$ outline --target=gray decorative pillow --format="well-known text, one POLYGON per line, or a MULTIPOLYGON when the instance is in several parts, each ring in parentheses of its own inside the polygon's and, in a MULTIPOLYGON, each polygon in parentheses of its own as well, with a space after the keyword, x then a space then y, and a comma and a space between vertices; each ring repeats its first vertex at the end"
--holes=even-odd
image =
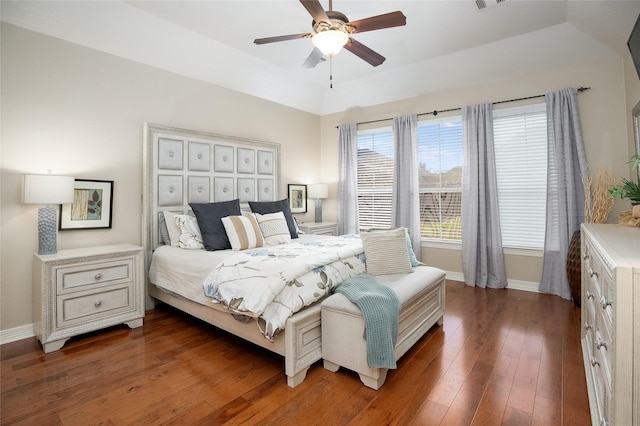
POLYGON ((209 203, 189 203, 196 217, 198 225, 202 235, 202 239, 206 250, 211 251, 227 249, 231 248, 230 242, 227 236, 225 228, 221 220, 224 217, 241 215, 239 199, 229 201, 209 203))
POLYGON ((163 213, 162 211, 158 213, 158 226, 161 237, 162 243, 169 246, 171 245, 171 241, 167 227, 167 225, 165 220, 164 211, 163 213))
POLYGON ((369 275, 380 275, 406 273, 411 273, 413 272, 407 248, 406 232, 404 228, 398 228, 387 231, 363 232, 361 234, 366 262, 366 270, 369 275))

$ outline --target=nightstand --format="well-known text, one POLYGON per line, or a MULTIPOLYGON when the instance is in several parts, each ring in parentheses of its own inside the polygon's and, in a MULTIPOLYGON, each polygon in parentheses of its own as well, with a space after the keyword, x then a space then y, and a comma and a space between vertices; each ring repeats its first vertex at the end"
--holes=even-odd
POLYGON ((33 310, 35 331, 45 353, 59 350, 70 337, 125 322, 131 328, 142 327, 144 314, 144 295, 143 248, 135 245, 123 244, 79 249, 60 250, 56 254, 46 255, 34 254, 33 271, 33 310))
POLYGON ((338 235, 337 228, 337 223, 333 222, 322 222, 320 223, 310 222, 308 223, 303 223, 298 225, 298 228, 302 231, 307 234, 318 235, 338 235))

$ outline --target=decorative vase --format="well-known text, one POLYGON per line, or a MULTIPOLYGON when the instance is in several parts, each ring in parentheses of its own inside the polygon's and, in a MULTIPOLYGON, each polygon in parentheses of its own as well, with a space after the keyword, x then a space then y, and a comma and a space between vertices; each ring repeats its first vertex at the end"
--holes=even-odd
POLYGON ((567 277, 571 292, 571 296, 575 306, 581 308, 581 234, 580 230, 576 230, 573 234, 569 244, 566 265, 567 277))

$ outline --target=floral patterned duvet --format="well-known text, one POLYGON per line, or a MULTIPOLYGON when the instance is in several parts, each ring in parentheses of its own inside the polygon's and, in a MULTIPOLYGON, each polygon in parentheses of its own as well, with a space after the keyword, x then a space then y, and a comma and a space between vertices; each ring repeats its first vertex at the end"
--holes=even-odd
POLYGON ((292 314, 324 297, 332 288, 351 277, 365 272, 365 262, 361 239, 353 234, 313 240, 298 241, 280 245, 264 247, 243 251, 227 258, 210 273, 204 284, 205 294, 221 303, 234 312, 258 318, 258 323, 266 338, 271 340, 284 328, 286 321, 292 314))

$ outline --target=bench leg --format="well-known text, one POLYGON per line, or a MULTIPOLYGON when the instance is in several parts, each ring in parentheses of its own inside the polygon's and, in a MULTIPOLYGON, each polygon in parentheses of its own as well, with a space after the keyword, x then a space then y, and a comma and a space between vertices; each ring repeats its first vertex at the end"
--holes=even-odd
POLYGON ((377 369, 379 373, 377 378, 370 377, 360 373, 359 376, 360 379, 364 385, 377 391, 384 383, 387 375, 388 369, 384 368, 379 368, 381 369, 377 369))
POLYGON ((340 366, 340 365, 337 364, 330 361, 324 360, 323 361, 324 368, 332 372, 336 372, 339 370, 340 366))

